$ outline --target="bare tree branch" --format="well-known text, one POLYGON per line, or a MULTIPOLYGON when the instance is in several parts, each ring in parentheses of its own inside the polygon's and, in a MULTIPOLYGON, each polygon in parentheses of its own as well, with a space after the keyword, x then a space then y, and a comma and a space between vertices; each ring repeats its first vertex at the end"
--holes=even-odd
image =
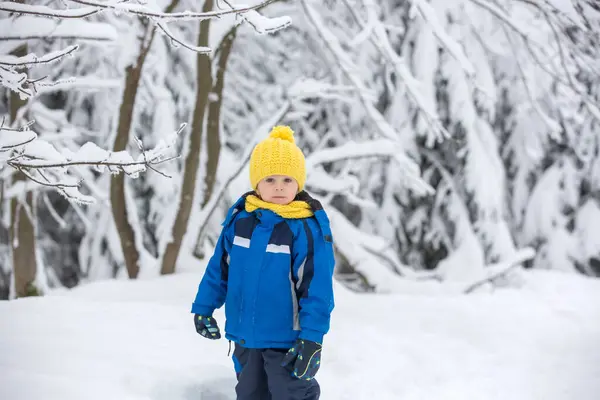
POLYGON ((75 184, 74 177, 66 174, 69 167, 83 166, 108 167, 112 173, 122 173, 133 176, 145 170, 150 169, 168 178, 171 178, 153 167, 172 160, 178 157, 164 157, 165 152, 173 145, 175 139, 188 124, 184 124, 165 141, 161 140, 157 146, 147 151, 144 148, 142 143, 138 139, 138 145, 142 151, 136 162, 128 153, 122 154, 113 153, 102 149, 90 142, 86 143, 75 155, 68 159, 46 141, 38 140, 37 147, 29 149, 26 145, 38 139, 36 133, 27 129, 34 121, 30 122, 20 129, 1 128, 0 133, 15 135, 26 133, 30 135, 27 139, 22 141, 12 140, 0 150, 12 152, 7 159, 2 159, 1 162, 22 173, 29 180, 43 186, 55 188, 68 199, 83 202, 93 202, 93 198, 83 195, 77 190, 80 186, 81 180, 75 184))
POLYGON ((218 17, 226 15, 242 13, 263 7, 277 0, 266 0, 257 5, 220 11, 202 12, 196 12, 188 11, 173 13, 167 13, 153 10, 143 5, 130 3, 124 4, 105 3, 92 0, 69 0, 83 5, 97 7, 103 9, 111 9, 117 11, 125 12, 140 16, 160 19, 173 20, 183 20, 206 19, 218 17))
MULTIPOLYGON (((79 185, 70 184, 66 184, 58 182, 59 183, 49 183, 43 182, 37 179, 24 168, 18 165, 12 165, 14 168, 21 172, 30 180, 34 182, 44 186, 53 187, 61 189, 68 187, 76 188, 79 185)), ((47 178, 45 179, 49 181, 47 178)))
POLYGON ((54 62, 65 56, 69 55, 76 51, 79 47, 78 45, 72 45, 60 51, 57 51, 38 57, 35 54, 31 53, 23 57, 0 56, 0 64, 12 68, 23 68, 38 64, 46 64, 54 62))
MULTIPOLYGON (((172 176, 166 174, 154 168, 151 163, 147 158, 146 152, 142 141, 138 137, 134 135, 134 139, 137 143, 138 147, 142 153, 144 160, 146 166, 157 173, 167 178, 172 178, 172 176)), ((161 161, 164 162, 165 160, 161 161)))
POLYGON ((81 18, 87 17, 97 13, 102 10, 95 7, 78 8, 76 9, 58 10, 45 6, 37 5, 33 6, 31 5, 13 2, 0 2, 0 11, 5 11, 13 13, 32 15, 56 18, 64 19, 81 18))
POLYGON ((21 134, 24 132, 29 132, 29 137, 21 141, 18 141, 15 143, 0 145, 0 153, 15 149, 23 146, 31 142, 37 138, 37 135, 33 132, 29 130, 30 126, 34 123, 34 121, 30 121, 19 129, 15 129, 7 127, 5 127, 6 118, 4 116, 0 125, 0 143, 6 142, 6 137, 7 133, 11 135, 21 134))
MULTIPOLYGON (((247 13, 240 13, 239 16, 244 20, 251 26, 252 26, 255 31, 262 33, 274 32, 287 26, 292 22, 288 20, 281 25, 277 25, 267 28, 263 30, 261 27, 257 26, 253 20, 247 13)), ((265 7, 269 4, 278 0, 272 0, 274 1, 266 2, 263 4, 258 6, 256 9, 259 9, 265 7)), ((235 9, 233 5, 232 6, 228 0, 221 0, 228 6, 229 6, 231 10, 235 9)))
MULTIPOLYGON (((104 166, 124 168, 125 167, 147 165, 158 165, 170 160, 168 159, 161 159, 155 158, 149 161, 127 162, 94 161, 70 161, 50 163, 33 163, 35 162, 28 163, 27 161, 19 160, 11 160, 7 161, 7 164, 17 169, 21 168, 36 169, 59 168, 78 166, 104 166)), ((44 160, 39 158, 29 157, 25 155, 21 155, 18 157, 23 157, 30 161, 39 160, 44 160)))
POLYGON ((0 37, 0 42, 5 41, 15 41, 38 40, 56 39, 67 40, 92 41, 105 42, 109 42, 113 40, 105 37, 97 36, 99 37, 85 36, 87 37, 73 36, 72 34, 66 35, 54 35, 49 38, 43 35, 17 36, 4 36, 0 37))
POLYGON ((166 35, 171 39, 171 41, 180 45, 189 50, 202 54, 209 54, 212 50, 208 47, 190 45, 175 37, 175 36, 168 28, 166 24, 162 22, 156 21, 155 23, 158 28, 166 35))

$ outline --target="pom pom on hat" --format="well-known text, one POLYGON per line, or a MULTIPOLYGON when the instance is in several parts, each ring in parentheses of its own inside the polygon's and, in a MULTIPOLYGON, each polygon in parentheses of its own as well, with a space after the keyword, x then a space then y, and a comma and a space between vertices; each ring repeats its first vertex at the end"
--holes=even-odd
POLYGON ((269 135, 269 137, 273 138, 277 138, 288 141, 288 142, 295 143, 294 135, 294 131, 288 126, 284 126, 280 125, 281 126, 277 126, 273 127, 269 135))
POLYGON ((299 186, 299 190, 303 190, 306 178, 305 159, 301 149, 295 144, 294 131, 288 126, 274 126, 270 132, 267 138, 260 142, 254 147, 250 160, 250 182, 253 189, 256 189, 259 182, 266 177, 273 175, 282 175, 289 176, 295 179, 299 186))

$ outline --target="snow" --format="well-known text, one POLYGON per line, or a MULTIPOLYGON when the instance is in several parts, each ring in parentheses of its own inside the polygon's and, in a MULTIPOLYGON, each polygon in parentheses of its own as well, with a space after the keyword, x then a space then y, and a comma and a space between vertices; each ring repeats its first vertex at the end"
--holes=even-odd
MULTIPOLYGON (((522 289, 463 295, 443 294, 425 296, 416 294, 378 295, 358 295, 336 284, 336 308, 333 315, 331 332, 325 337, 322 367, 317 376, 325 399, 429 399, 594 400, 600 388, 600 353, 596 348, 600 325, 600 282, 574 275, 538 271, 526 272, 522 289)), ((0 397, 7 399, 81 400, 110 399, 139 400, 234 399, 235 376, 225 340, 209 341, 196 334, 189 311, 201 273, 197 270, 171 276, 138 281, 101 281, 69 291, 59 289, 42 298, 29 298, 0 303, 0 316, 6 329, 0 330, 0 397)), ((222 327, 225 320, 220 309, 215 315, 222 327)))
POLYGON ((565 15, 570 21, 576 24, 579 28, 583 29, 587 29, 585 23, 577 12, 575 8, 575 3, 571 0, 547 0, 546 2, 548 3, 557 10, 561 13, 565 15))
POLYGON ((338 147, 326 148, 310 154, 307 158, 306 162, 308 170, 312 170, 316 165, 340 160, 365 157, 388 156, 396 156, 400 151, 398 142, 385 139, 379 139, 361 143, 349 141, 338 147))
MULTIPOLYGON (((338 39, 326 25, 313 7, 303 1, 302 5, 315 30, 319 34, 319 38, 336 57, 336 61, 340 69, 355 88, 358 99, 363 106, 367 115, 383 138, 393 141, 398 141, 398 133, 375 107, 373 103, 373 95, 372 90, 366 88, 360 76, 356 65, 344 51, 338 39)), ((385 31, 376 30, 378 40, 372 40, 383 55, 389 57, 406 87, 411 87, 410 81, 414 79, 402 61, 391 48, 385 31)), ((410 158, 399 154, 396 160, 401 163, 406 174, 403 178, 410 182, 415 189, 419 191, 427 190, 426 185, 419 176, 419 166, 410 158)), ((356 20, 361 21, 357 16, 356 20)))
POLYGON ((211 52, 210 48, 203 46, 196 46, 188 44, 184 42, 179 39, 173 34, 165 23, 160 22, 156 22, 156 26, 160 29, 161 32, 169 36, 172 45, 177 46, 182 46, 189 50, 202 54, 206 54, 211 52))
MULTIPOLYGON (((264 16, 253 10, 248 11, 239 15, 252 26, 258 34, 273 33, 290 25, 292 21, 289 16, 285 16, 269 18, 264 16)), ((238 9, 243 8, 249 8, 249 5, 240 5, 234 8, 238 9)))
MULTIPOLYGON (((83 165, 93 166, 101 172, 107 167, 113 174, 123 172, 136 179, 142 173, 152 166, 170 160, 166 157, 172 152, 179 135, 187 124, 182 124, 176 132, 167 135, 157 143, 154 148, 147 150, 140 145, 141 154, 134 160, 133 156, 127 151, 109 152, 90 142, 86 142, 74 152, 67 147, 59 149, 47 140, 38 139, 36 134, 30 130, 18 131, 0 128, 0 150, 4 150, 0 155, 0 162, 6 162, 9 158, 16 168, 23 168, 28 177, 40 185, 52 186, 71 201, 89 204, 96 202, 96 197, 85 195, 79 191, 80 180, 73 176, 68 174, 68 168, 83 165), (14 150, 14 154, 5 150, 14 150)), ((23 187, 14 187, 7 190, 11 197, 16 195, 23 187)))
POLYGON ((464 53, 461 45, 446 33, 439 20, 433 7, 428 3, 422 0, 412 0, 412 6, 417 8, 422 16, 429 24, 438 39, 450 53, 459 63, 467 75, 471 76, 475 75, 475 68, 471 62, 464 53))
POLYGON ((72 90, 81 90, 87 93, 109 89, 117 89, 121 87, 122 83, 120 80, 114 79, 107 79, 91 77, 76 77, 71 78, 67 81, 61 81, 60 85, 43 86, 38 89, 38 93, 46 93, 54 91, 74 89, 72 90))
POLYGON ((58 17, 69 18, 82 18, 98 12, 98 9, 91 7, 68 9, 59 10, 45 6, 22 4, 11 2, 0 2, 0 8, 4 11, 11 11, 17 13, 41 15, 58 17))
POLYGON ((30 53, 23 57, 17 57, 9 55, 0 56, 0 65, 11 67, 27 67, 31 66, 35 64, 41 64, 55 62, 60 60, 64 56, 73 52, 78 49, 78 45, 67 46, 65 49, 59 51, 51 52, 39 57, 32 53, 30 53))
MULTIPOLYGON (((249 13, 254 10, 249 10, 249 8, 257 8, 263 2, 251 7, 246 5, 236 4, 228 9, 206 12, 196 12, 185 10, 187 11, 166 13, 158 10, 157 5, 143 4, 137 4, 118 2, 107 2, 91 0, 78 0, 75 2, 85 5, 91 6, 98 9, 109 9, 113 10, 117 13, 128 13, 162 20, 163 21, 186 21, 195 20, 199 21, 231 14, 245 13, 249 13)), ((256 21, 262 24, 266 29, 280 29, 288 25, 281 25, 282 22, 290 22, 289 17, 281 17, 269 23, 268 18, 262 19, 256 18, 256 21), (277 24, 279 27, 275 28, 277 24)))
POLYGON ((0 125, 0 150, 4 151, 12 147, 18 146, 33 140, 37 138, 35 132, 28 130, 19 131, 8 129, 2 128, 0 125))
MULTIPOLYGON (((106 23, 93 22, 80 19, 68 19, 57 21, 45 17, 25 15, 15 19, 0 19, 0 35, 6 40, 22 40, 30 38, 71 38, 76 37, 78 41, 94 40, 111 41, 116 41, 118 38, 117 30, 111 25, 106 23)), ((33 8, 32 6, 9 2, 1 2, 0 9, 8 6, 13 7, 24 7, 33 8)), ((37 6, 35 8, 46 8, 48 7, 37 6)))

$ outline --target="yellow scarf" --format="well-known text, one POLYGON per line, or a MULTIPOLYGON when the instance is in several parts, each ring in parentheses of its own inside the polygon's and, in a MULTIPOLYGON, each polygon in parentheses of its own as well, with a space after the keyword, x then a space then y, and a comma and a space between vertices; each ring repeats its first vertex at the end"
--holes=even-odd
POLYGON ((251 212, 257 209, 267 209, 272 211, 284 218, 291 219, 307 218, 313 216, 312 210, 307 202, 303 201, 293 201, 286 205, 277 204, 264 201, 254 195, 247 195, 245 203, 245 209, 247 212, 251 212))

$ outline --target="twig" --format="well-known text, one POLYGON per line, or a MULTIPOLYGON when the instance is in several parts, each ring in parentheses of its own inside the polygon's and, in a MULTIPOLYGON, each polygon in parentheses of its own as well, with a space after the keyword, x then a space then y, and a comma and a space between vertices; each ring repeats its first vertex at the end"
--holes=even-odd
POLYGON ((266 6, 277 0, 266 0, 257 5, 234 9, 221 11, 201 12, 194 12, 188 11, 173 13, 168 13, 152 10, 149 8, 142 5, 132 4, 128 4, 124 5, 120 4, 114 4, 98 2, 93 0, 72 0, 70 1, 84 5, 125 12, 140 16, 162 19, 178 19, 182 20, 203 19, 207 19, 232 14, 242 13, 266 6))
POLYGON ((99 41, 97 42, 107 41, 108 42, 114 40, 107 37, 95 37, 87 36, 83 37, 77 36, 73 36, 71 32, 70 34, 64 36, 55 34, 49 37, 45 35, 39 35, 17 36, 4 36, 0 37, 0 42, 5 41, 16 41, 37 40, 41 40, 58 39, 67 40, 90 41, 99 41))
MULTIPOLYGON (((51 168, 60 168, 74 166, 82 166, 86 165, 91 166, 101 166, 124 167, 150 164, 155 165, 161 164, 174 158, 158 160, 158 156, 148 162, 144 161, 130 162, 119 162, 97 161, 71 161, 43 164, 29 164, 26 162, 10 160, 6 163, 15 168, 26 168, 30 169, 51 168)), ((31 157, 21 154, 20 157, 26 157, 32 160, 42 160, 42 159, 31 157)))
POLYGON ((59 10, 44 6, 37 5, 35 6, 13 2, 0 2, 0 11, 12 12, 12 13, 32 15, 65 19, 84 18, 97 13, 102 10, 95 7, 77 9, 59 10))
POLYGON ((78 186, 79 185, 74 185, 58 183, 46 183, 39 180, 35 178, 30 174, 23 168, 19 166, 13 166, 13 167, 21 172, 29 179, 34 182, 44 186, 59 188, 72 187, 77 188, 78 186))
MULTIPOLYGON (((242 14, 244 13, 240 13, 239 16, 249 24, 256 32, 260 31, 260 29, 249 19, 242 14)), ((226 4, 232 9, 234 9, 234 7, 226 0, 221 0, 226 4)), ((262 8, 270 4, 270 2, 265 4, 260 7, 257 7, 257 9, 262 8)), ((275 31, 281 28, 282 27, 277 27, 271 30, 275 31)), ((280 1, 278 0, 274 0, 271 2, 280 1)), ((272 31, 270 30, 266 30, 266 32, 272 31)))
MULTIPOLYGON (((3 131, 16 132, 14 133, 25 132, 29 132, 28 128, 33 125, 34 121, 30 121, 18 129, 9 128, 4 126, 6 119, 4 116, 0 125, 0 133, 3 131)), ((19 147, 23 146, 31 142, 37 138, 37 135, 34 136, 27 140, 23 142, 17 144, 11 145, 6 145, 0 146, 0 152, 5 152, 13 149, 19 147)))
POLYGON ((181 40, 175 37, 175 35, 170 31, 166 25, 162 22, 157 21, 155 23, 158 28, 174 42, 180 45, 189 50, 196 52, 200 54, 207 54, 211 52, 211 49, 207 47, 200 47, 188 44, 181 40))
POLYGON ((142 141, 138 137, 134 135, 134 140, 135 140, 138 147, 142 153, 143 159, 144 157, 145 164, 147 167, 161 175, 168 178, 172 178, 172 176, 170 176, 154 168, 151 164, 147 159, 145 149, 142 141))
MULTIPOLYGON (((50 63, 59 59, 63 57, 71 54, 76 51, 80 47, 77 45, 73 45, 68 47, 62 51, 54 52, 57 54, 50 55, 39 58, 33 54, 28 54, 33 56, 33 61, 25 61, 27 56, 18 58, 14 61, 0 59, 0 65, 8 66, 12 68, 27 67, 32 65, 41 64, 45 64, 50 63)), ((30 81, 28 82, 32 83, 37 83, 45 78, 40 78, 36 80, 30 81)))

